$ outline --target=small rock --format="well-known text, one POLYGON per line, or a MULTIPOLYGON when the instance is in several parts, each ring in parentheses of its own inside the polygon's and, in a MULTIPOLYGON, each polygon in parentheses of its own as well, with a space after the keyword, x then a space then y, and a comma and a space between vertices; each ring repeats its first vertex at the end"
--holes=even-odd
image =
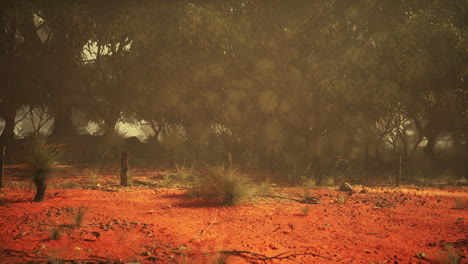
POLYGON ((276 246, 277 245, 272 244, 270 244, 269 247, 274 250, 280 249, 276 246))
POLYGON ((342 182, 344 183, 340 186, 339 191, 343 191, 354 192, 354 190, 350 184, 346 182, 342 182))
POLYGON ((421 259, 425 259, 427 256, 427 254, 421 251, 417 253, 416 256, 417 258, 421 259))

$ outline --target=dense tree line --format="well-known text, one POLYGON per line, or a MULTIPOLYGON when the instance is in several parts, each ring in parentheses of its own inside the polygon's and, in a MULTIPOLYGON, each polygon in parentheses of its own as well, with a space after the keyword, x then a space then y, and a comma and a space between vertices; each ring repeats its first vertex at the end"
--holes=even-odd
POLYGON ((119 121, 131 122, 152 133, 147 142, 174 161, 181 160, 215 162, 230 152, 237 163, 247 166, 281 171, 322 180, 322 175, 333 175, 343 162, 363 172, 387 166, 393 170, 401 156, 406 167, 426 167, 436 163, 441 168, 456 167, 457 173, 466 175, 468 116, 468 92, 466 82, 468 66, 467 0, 396 1, 374 0, 363 1, 295 0, 147 1, 11 0, 0 2, 0 115, 5 122, 0 141, 3 146, 14 142, 16 122, 23 116, 35 120, 33 129, 40 129, 39 115, 53 119, 53 135, 59 137, 77 135, 91 122, 98 125, 102 134, 112 135, 119 121))

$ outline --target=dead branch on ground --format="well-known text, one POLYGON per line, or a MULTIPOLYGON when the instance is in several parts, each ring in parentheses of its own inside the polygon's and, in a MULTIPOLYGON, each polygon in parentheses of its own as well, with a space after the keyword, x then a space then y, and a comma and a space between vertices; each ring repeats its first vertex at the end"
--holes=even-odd
POLYGON ((260 261, 263 263, 267 264, 267 261, 280 260, 289 260, 294 262, 304 264, 292 258, 299 256, 311 256, 326 259, 331 261, 338 262, 342 260, 336 260, 318 254, 305 252, 303 253, 296 253, 295 251, 285 252, 279 254, 271 257, 264 255, 252 252, 246 251, 219 251, 219 253, 229 256, 237 256, 245 259, 249 261, 260 261))
POLYGON ((190 238, 189 243, 201 236, 206 233, 211 226, 215 224, 216 218, 217 217, 215 217, 212 222, 208 225, 206 229, 202 230, 199 234, 195 236, 191 239, 190 238))

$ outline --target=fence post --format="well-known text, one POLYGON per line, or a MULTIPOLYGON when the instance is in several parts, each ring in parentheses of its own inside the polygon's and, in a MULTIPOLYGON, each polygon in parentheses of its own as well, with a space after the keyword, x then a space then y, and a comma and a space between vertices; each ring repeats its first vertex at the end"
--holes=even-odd
POLYGON ((398 186, 400 186, 402 173, 402 158, 400 155, 399 160, 399 169, 397 177, 396 184, 398 186))
POLYGON ((121 154, 121 168, 120 181, 120 185, 125 187, 128 186, 127 174, 128 170, 128 152, 126 151, 122 151, 121 154))
POLYGON ((6 148, 5 146, 1 146, 0 153, 0 188, 3 188, 4 170, 4 163, 6 148))

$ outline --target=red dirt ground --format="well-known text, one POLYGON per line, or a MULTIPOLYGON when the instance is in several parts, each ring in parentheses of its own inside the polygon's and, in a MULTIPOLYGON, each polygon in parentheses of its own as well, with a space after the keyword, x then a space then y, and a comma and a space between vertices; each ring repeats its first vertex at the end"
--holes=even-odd
MULTIPOLYGON (((213 201, 190 197, 186 190, 150 187, 146 186, 118 188, 116 176, 100 176, 101 188, 95 190, 79 188, 89 181, 84 174, 53 179, 47 192, 45 201, 41 203, 31 203, 35 191, 33 186, 25 184, 19 169, 16 173, 6 173, 5 186, 0 192, 0 263, 52 262, 125 263, 133 262, 148 263, 215 263, 220 251, 236 251, 243 256, 231 255, 226 263, 250 263, 244 257, 258 258, 251 263, 446 263, 449 249, 461 258, 461 263, 466 263, 468 236, 466 221, 468 217, 467 210, 462 208, 468 197, 467 188, 452 188, 436 189, 408 187, 396 188, 372 188, 356 186, 357 192, 351 195, 329 188, 308 190, 295 187, 273 187, 273 195, 300 199, 308 191, 310 196, 321 197, 322 203, 305 205, 295 201, 272 197, 260 197, 252 203, 222 208, 213 201), (83 217, 81 223, 78 218, 80 212, 83 217), (261 257, 271 258, 262 262, 261 257)), ((160 173, 140 170, 134 179, 144 181, 157 180, 160 173)), ((18 167, 11 166, 7 172, 13 172, 18 167)))

